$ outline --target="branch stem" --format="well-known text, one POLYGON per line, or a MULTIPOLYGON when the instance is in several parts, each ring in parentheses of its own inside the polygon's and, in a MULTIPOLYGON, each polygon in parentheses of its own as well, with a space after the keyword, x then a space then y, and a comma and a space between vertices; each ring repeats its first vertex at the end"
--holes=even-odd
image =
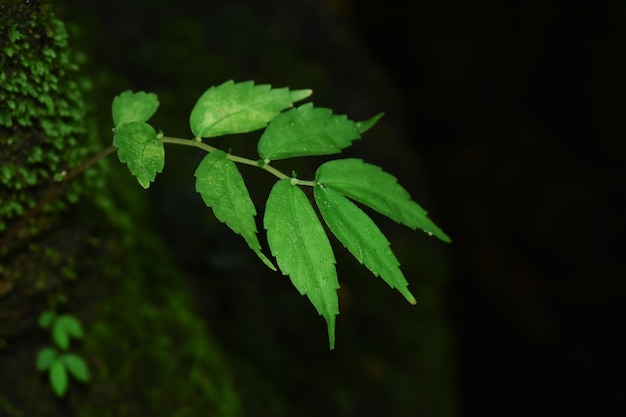
MULTIPOLYGON (((264 170, 272 174, 280 179, 289 179, 290 177, 279 170, 262 161, 258 161, 230 154, 227 154, 227 158, 235 162, 256 167, 264 170)), ((196 147, 210 153, 218 149, 203 142, 199 139, 184 139, 166 136, 160 136, 160 140, 164 143, 168 143, 196 147)), ((294 185, 312 186, 316 185, 314 181, 309 181, 296 179, 292 179, 294 185)))

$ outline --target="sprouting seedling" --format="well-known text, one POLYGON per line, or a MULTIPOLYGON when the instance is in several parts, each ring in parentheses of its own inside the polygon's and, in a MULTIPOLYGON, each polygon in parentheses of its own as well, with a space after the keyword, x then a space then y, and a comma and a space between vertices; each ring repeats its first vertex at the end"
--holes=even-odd
POLYGON ((84 334, 80 322, 75 316, 68 314, 58 315, 52 311, 47 310, 42 313, 39 319, 39 326, 51 332, 53 346, 45 346, 39 351, 36 360, 36 368, 41 372, 48 372, 50 386, 58 397, 63 397, 66 393, 69 386, 69 375, 83 383, 89 382, 90 374, 86 363, 82 357, 69 351, 71 339, 81 340, 84 334))
POLYGON ((420 229, 447 243, 451 239, 427 217, 427 212, 418 205, 392 175, 359 159, 340 159, 327 162, 318 167, 314 180, 303 180, 287 175, 270 165, 272 161, 294 157, 338 154, 379 121, 381 114, 361 122, 355 122, 342 115, 334 115, 330 109, 314 107, 310 102, 293 108, 294 103, 307 98, 312 90, 297 90, 229 81, 208 89, 192 108, 189 122, 193 138, 187 139, 169 137, 157 132, 148 122, 159 106, 158 97, 152 93, 125 91, 113 99, 114 144, 121 162, 125 162, 142 187, 148 188, 165 166, 165 143, 197 147, 208 152, 195 171, 196 190, 218 219, 244 238, 248 245, 269 268, 277 270, 272 261, 262 250, 255 221, 256 210, 236 163, 255 166, 272 174, 278 178, 265 205, 263 220, 270 251, 282 273, 287 276, 302 295, 306 294, 318 312, 327 321, 330 349, 334 348, 335 318, 339 312, 337 294, 339 284, 335 267, 335 258, 325 230, 309 199, 300 187, 313 186, 315 202, 328 229, 357 260, 399 292, 412 304, 416 303, 388 241, 374 222, 357 204, 364 205, 412 229, 420 229), (253 160, 227 153, 207 143, 204 139, 264 129, 257 144, 259 159, 253 160))

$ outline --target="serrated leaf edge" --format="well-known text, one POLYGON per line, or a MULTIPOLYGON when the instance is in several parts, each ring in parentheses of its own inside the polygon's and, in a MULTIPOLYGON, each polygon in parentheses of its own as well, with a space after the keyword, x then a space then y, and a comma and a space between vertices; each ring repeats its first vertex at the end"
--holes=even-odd
POLYGON ((140 91, 125 90, 121 93, 115 96, 112 101, 112 108, 111 108, 113 123, 115 127, 117 127, 123 124, 134 122, 145 122, 151 118, 157 111, 160 104, 158 97, 155 93, 140 91), (117 103, 124 98, 123 95, 128 95, 137 96, 141 95, 148 96, 154 96, 155 100, 154 104, 154 108, 149 110, 147 117, 145 116, 139 118, 135 118, 120 122, 115 120, 117 118, 115 112, 115 108, 117 103))
MULTIPOLYGON (((375 276, 384 280, 392 289, 396 289, 410 304, 416 304, 415 298, 408 289, 408 283, 401 270, 400 265, 395 255, 391 249, 389 241, 371 218, 357 206, 339 192, 330 187, 322 186, 318 184, 314 189, 315 200, 323 219, 331 232, 351 254, 375 276), (355 213, 348 213, 344 211, 342 217, 339 221, 344 227, 347 233, 356 238, 361 237, 354 232, 356 224, 351 223, 357 212, 360 219, 360 223, 367 222, 369 229, 378 234, 378 238, 384 240, 387 246, 389 253, 386 257, 379 252, 378 248, 368 247, 367 242, 359 238, 359 247, 355 248, 350 244, 344 240, 344 236, 336 230, 337 223, 330 217, 336 217, 335 215, 329 214, 322 203, 332 204, 329 192, 335 192, 339 198, 345 199, 345 203, 349 205, 355 213), (376 257, 379 263, 383 266, 383 270, 377 270, 364 255, 355 253, 357 249, 362 252, 364 247, 372 257, 376 257), (383 272, 386 268, 390 274, 396 274, 396 278, 400 278, 400 282, 394 282, 397 280, 383 272), (389 264, 390 261, 396 265, 389 264)), ((333 209, 341 215, 343 210, 335 205, 333 209)))
POLYGON ((257 213, 254 203, 250 197, 249 192, 241 174, 235 163, 228 159, 226 153, 220 150, 215 150, 205 156, 199 164, 194 173, 196 180, 195 189, 202 198, 206 206, 211 208, 216 218, 228 227, 236 234, 242 237, 250 248, 267 267, 277 272, 277 269, 268 257, 262 251, 262 247, 258 238, 258 229, 255 227, 252 234, 245 233, 226 219, 220 217, 212 206, 204 192, 200 190, 200 182, 204 180, 199 174, 200 169, 212 169, 214 164, 218 162, 226 162, 230 168, 228 168, 237 174, 245 193, 238 196, 243 199, 253 208, 252 220, 253 224, 257 213), (211 161, 207 158, 215 159, 216 160, 211 161), (209 162, 212 164, 205 167, 209 162), (221 157, 221 159, 216 159, 215 158, 221 157))
MULTIPOLYGON (((318 313, 323 316, 327 324, 327 330, 329 338, 329 346, 331 350, 335 348, 335 333, 336 317, 339 313, 337 291, 339 287, 337 278, 335 265, 336 261, 330 243, 319 218, 310 202, 302 190, 297 187, 295 188, 303 195, 310 207, 328 244, 330 254, 332 258, 332 268, 337 285, 334 291, 334 295, 335 301, 332 306, 328 306, 325 299, 323 306, 318 306, 314 301, 314 295, 309 288, 301 289, 294 279, 293 275, 295 272, 286 267, 282 260, 283 255, 283 251, 278 251, 273 242, 271 230, 277 221, 269 222, 267 218, 269 212, 267 208, 271 206, 270 201, 276 198, 283 198, 276 196, 276 187, 280 184, 289 184, 289 187, 295 187, 291 184, 289 179, 282 179, 275 183, 268 199, 264 220, 264 226, 268 233, 268 241, 272 255, 276 258, 279 268, 283 274, 289 276, 292 283, 301 295, 306 294, 318 313), (326 312, 319 308, 325 307, 326 312)), ((305 234, 300 232, 301 240, 307 239, 305 234)), ((284 193, 291 191, 291 188, 285 188, 284 193)), ((310 264, 310 256, 306 259, 310 264)), ((315 272, 315 268, 311 265, 312 268, 315 272)))
POLYGON ((428 212, 421 207, 418 203, 414 201, 408 192, 397 180, 398 179, 378 166, 364 162, 362 159, 354 158, 348 158, 346 159, 337 159, 326 162, 318 167, 315 178, 315 182, 324 185, 332 186, 337 191, 343 195, 368 207, 391 219, 412 229, 412 230, 421 229, 430 236, 434 236, 447 243, 451 242, 451 238, 427 216, 428 212), (393 182, 390 181, 390 186, 394 186, 406 196, 402 201, 396 202, 395 199, 388 198, 382 191, 379 196, 385 197, 385 201, 389 207, 394 207, 402 213, 407 211, 400 206, 407 204, 412 206, 413 210, 417 210, 422 213, 417 219, 419 224, 410 224, 402 220, 400 216, 386 211, 376 204, 363 200, 360 196, 352 191, 352 185, 345 186, 341 185, 339 177, 330 182, 320 178, 320 170, 325 167, 331 164, 341 163, 345 161, 357 161, 368 167, 368 169, 374 168, 381 174, 387 176, 389 180, 393 179, 393 182))
POLYGON ((313 93, 311 89, 292 90, 287 87, 273 87, 269 84, 256 84, 251 80, 240 82, 236 82, 231 79, 221 84, 210 87, 202 93, 192 108, 190 115, 190 127, 193 133, 196 138, 208 138, 232 134, 248 132, 265 128, 273 118, 266 121, 253 128, 242 130, 243 129, 228 130, 211 132, 212 128, 222 122, 236 113, 232 113, 216 121, 207 127, 193 122, 192 121, 200 103, 211 92, 220 88, 231 87, 242 87, 249 86, 253 89, 267 89, 267 92, 281 90, 285 90, 290 97, 290 102, 284 105, 282 110, 278 111, 274 118, 283 110, 293 107, 293 103, 305 99, 313 93))

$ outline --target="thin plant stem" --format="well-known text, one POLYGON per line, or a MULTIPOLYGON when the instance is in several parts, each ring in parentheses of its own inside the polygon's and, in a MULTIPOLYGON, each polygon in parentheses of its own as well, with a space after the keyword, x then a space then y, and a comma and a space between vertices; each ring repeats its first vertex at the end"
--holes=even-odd
MULTIPOLYGON (((287 179, 291 178, 293 185, 313 186, 316 185, 314 181, 299 180, 288 176, 279 170, 262 161, 258 161, 230 154, 227 154, 227 158, 235 162, 256 167, 264 170, 272 174, 280 179, 287 179)), ((161 141, 164 143, 168 143, 196 147, 210 153, 218 149, 199 140, 193 139, 186 139, 164 136, 160 136, 161 141)))

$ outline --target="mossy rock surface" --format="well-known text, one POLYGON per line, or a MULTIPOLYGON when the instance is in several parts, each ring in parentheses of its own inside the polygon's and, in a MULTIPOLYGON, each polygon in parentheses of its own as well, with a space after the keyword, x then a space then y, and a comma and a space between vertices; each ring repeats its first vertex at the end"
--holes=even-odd
MULTIPOLYGON (((87 80, 78 73, 80 57, 68 45, 68 34, 64 23, 55 17, 47 3, 36 1, 28 2, 4 0, 0 20, 0 232, 4 231, 31 208, 55 179, 59 179, 62 172, 81 163, 96 149, 86 129, 86 105, 82 95, 87 80)), ((45 207, 47 214, 65 210, 69 204, 76 203, 85 192, 84 181, 93 176, 90 173, 67 189, 63 196, 45 207)))
MULTIPOLYGON (((195 416, 200 415, 239 416, 240 405, 227 361, 203 321, 199 320, 186 283, 152 229, 147 205, 117 182, 117 172, 102 163, 61 188, 62 195, 43 209, 0 250, 0 415, 13 417, 30 416, 195 416), (59 399, 52 391, 46 374, 36 371, 35 360, 40 349, 53 345, 50 334, 36 325, 43 310, 72 314, 84 324, 85 340, 71 342, 70 351, 83 357, 90 369, 91 381, 85 385, 71 379, 66 395, 59 399), (103 187, 104 182, 115 187, 103 187)), ((80 57, 71 49, 66 28, 46 2, 2 1, 0 5, 0 184, 0 236, 13 225, 49 190, 61 173, 81 164, 100 147, 96 124, 86 107, 89 80, 80 70, 80 57)), ((134 190, 135 182, 126 183, 134 190)))

